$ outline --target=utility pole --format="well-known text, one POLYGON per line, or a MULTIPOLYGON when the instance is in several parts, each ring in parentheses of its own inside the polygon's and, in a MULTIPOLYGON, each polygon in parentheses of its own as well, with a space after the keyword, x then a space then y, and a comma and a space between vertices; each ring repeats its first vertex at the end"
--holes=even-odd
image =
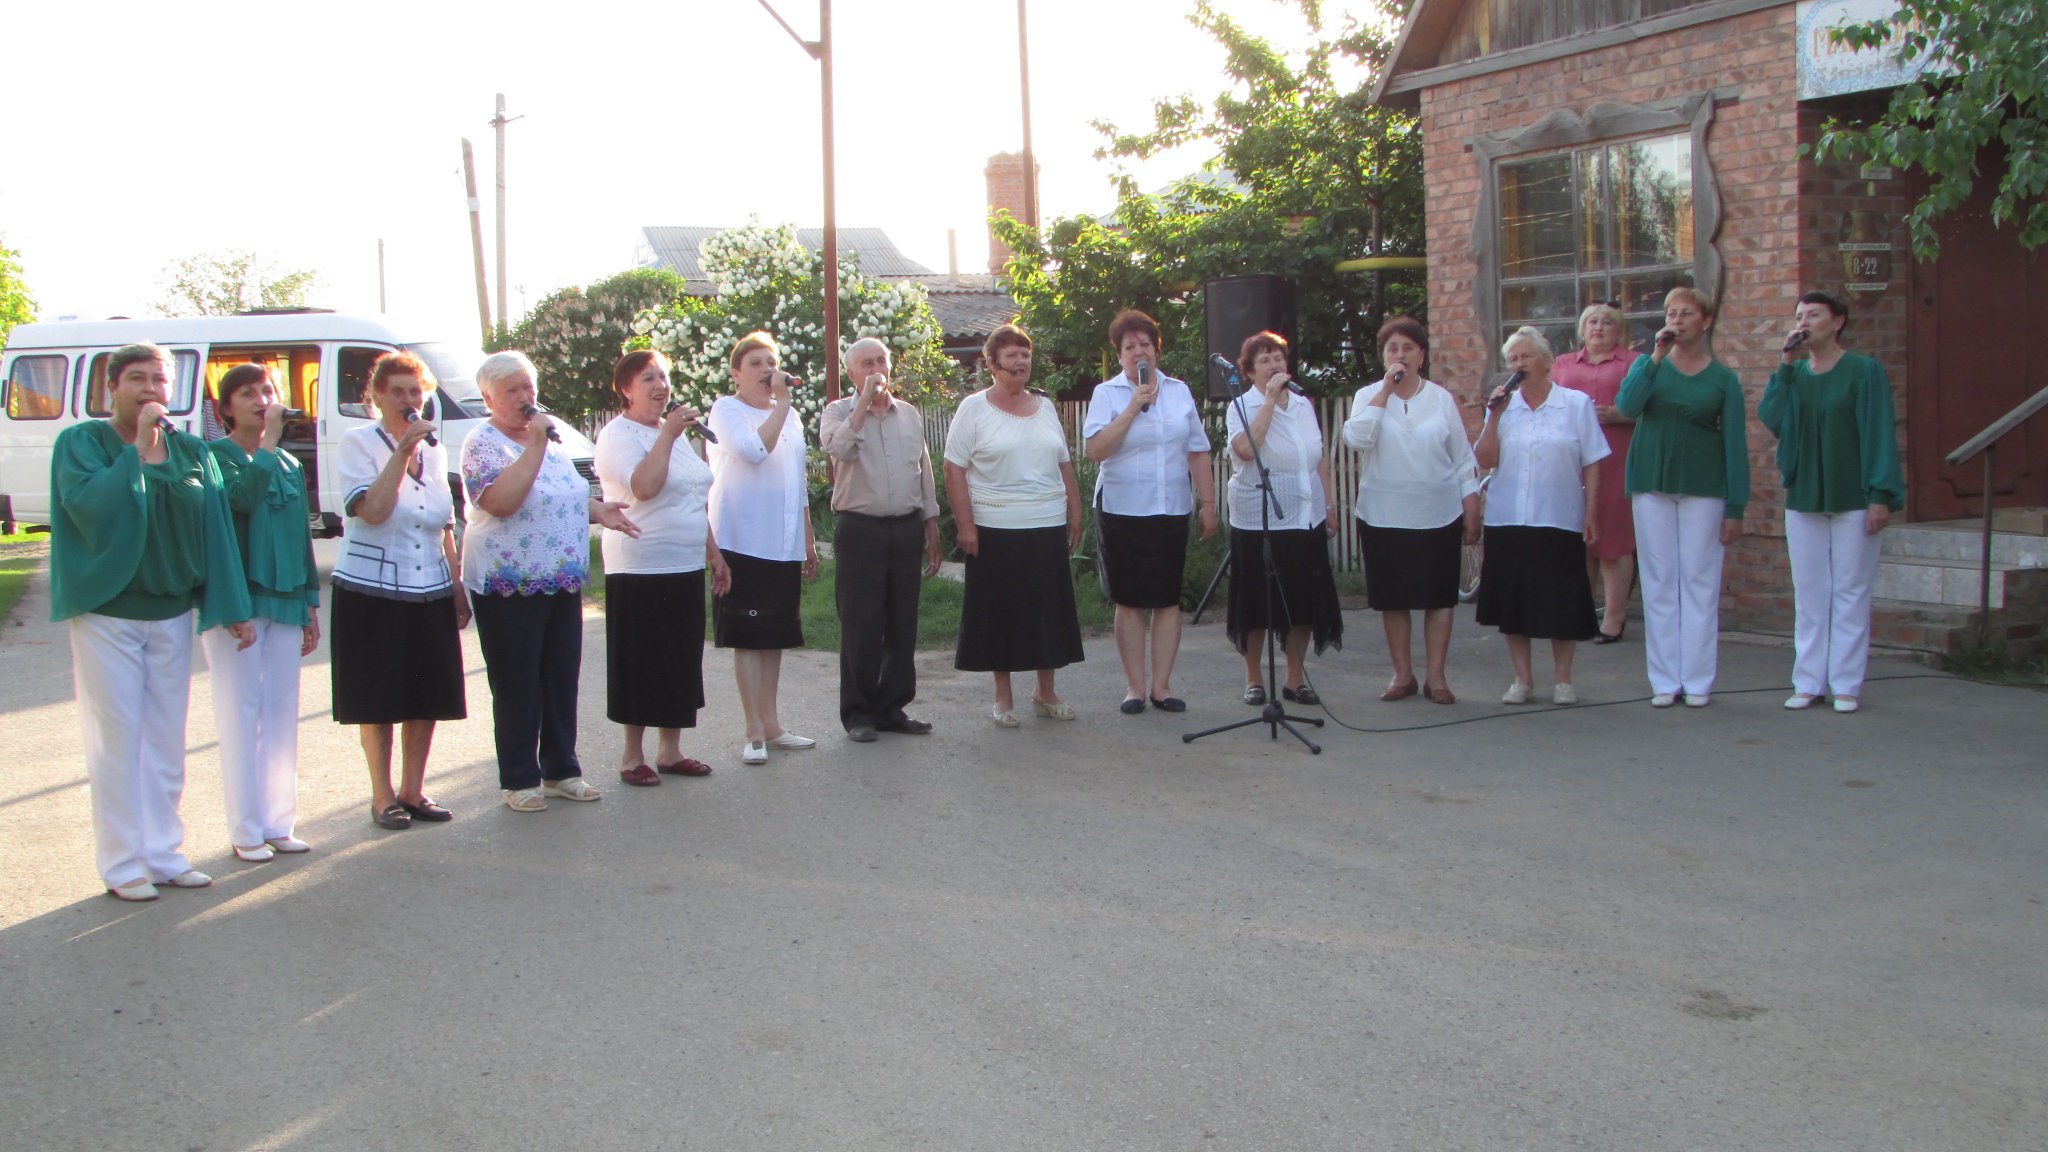
POLYGON ((1028 55, 1027 0, 1017 0, 1022 116, 1022 154, 1024 185, 1024 223, 1035 230, 1039 224, 1036 175, 1037 171, 1032 140, 1030 82, 1028 55))
POLYGON ((520 117, 506 118, 504 93, 497 93, 495 115, 489 123, 495 130, 496 142, 496 263, 497 274, 496 289, 499 327, 510 328, 507 287, 506 244, 506 125, 520 117))
POLYGON ((477 299, 483 343, 487 346, 492 342, 493 336, 487 285, 480 213, 481 207, 475 174, 472 144, 467 138, 462 138, 463 166, 473 251, 477 299))
POLYGON ((833 83, 831 40, 831 0, 819 0, 820 18, 820 39, 807 42, 786 22, 767 0, 757 1, 806 53, 821 63, 824 224, 823 251, 824 365, 827 400, 838 399, 840 386, 839 331, 840 296, 838 270, 834 146, 833 83))
POLYGON ((387 313, 385 241, 379 237, 378 244, 378 271, 380 314, 387 313))

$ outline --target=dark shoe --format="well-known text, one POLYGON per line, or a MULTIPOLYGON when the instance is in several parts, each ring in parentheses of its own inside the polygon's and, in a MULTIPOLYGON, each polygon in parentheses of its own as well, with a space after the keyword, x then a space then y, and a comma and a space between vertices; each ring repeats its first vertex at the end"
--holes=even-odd
POLYGON ((398 802, 412 818, 427 822, 446 822, 452 819, 452 812, 436 803, 429 798, 423 797, 417 805, 400 798, 398 802))
POLYGON ((1404 685, 1388 687, 1380 696, 1381 701, 1397 701, 1416 695, 1420 690, 1419 680, 1412 678, 1404 685))
POLYGON ((1434 703, 1445 705, 1450 705, 1456 703, 1456 698, 1447 685, 1443 687, 1429 687, 1424 689, 1424 697, 1434 703))
POLYGON ((1187 707, 1186 703, 1181 699, 1169 696, 1165 698, 1151 697, 1150 702, 1153 707, 1168 713, 1180 713, 1185 711, 1187 707))
POLYGON ((411 817, 401 803, 393 803, 381 809, 373 807, 371 811, 372 820, 380 827, 389 830, 402 830, 411 827, 411 817))
POLYGON ((658 771, 667 774, 691 777, 701 777, 711 775, 713 771, 712 767, 706 763, 686 756, 678 760, 667 764, 656 764, 658 771))
POLYGON ((1263 685, 1259 684, 1247 686, 1241 698, 1246 705, 1255 706, 1260 706, 1266 703, 1267 697, 1263 685))
POLYGON ((878 731, 912 735, 922 735, 930 733, 934 726, 929 722, 905 716, 899 720, 878 722, 875 727, 878 731))
POLYGON ((625 784, 638 787, 648 787, 661 785, 660 776, 654 768, 644 763, 620 771, 620 778, 625 784))
POLYGON ((1119 711, 1127 715, 1136 715, 1142 713, 1146 707, 1146 701, 1142 698, 1129 698, 1122 701, 1119 706, 1119 711))
POLYGON ((1299 688, 1287 688, 1283 687, 1282 694, 1284 700, 1311 706, 1320 705, 1320 699, 1313 689, 1305 685, 1299 688))
POLYGON ((850 741, 860 743, 870 743, 878 740, 877 728, 873 726, 863 724, 853 726, 847 729, 847 736, 850 741))
POLYGON ((1609 635, 1602 629, 1592 642, 1597 645, 1608 645, 1620 642, 1625 636, 1628 622, 1624 619, 1620 631, 1609 635))

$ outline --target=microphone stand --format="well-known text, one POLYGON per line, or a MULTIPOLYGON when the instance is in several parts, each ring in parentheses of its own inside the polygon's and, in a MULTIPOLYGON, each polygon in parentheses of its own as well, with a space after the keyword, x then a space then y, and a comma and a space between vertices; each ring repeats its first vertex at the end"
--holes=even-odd
MULTIPOLYGON (((1284 728, 1314 755, 1323 750, 1294 725, 1296 721, 1322 727, 1324 722, 1322 718, 1291 715, 1285 712, 1281 702, 1281 683, 1276 662, 1281 629, 1275 620, 1273 610, 1277 576, 1271 534, 1271 521, 1277 499, 1258 442, 1250 436, 1250 421, 1244 403, 1241 376, 1233 369, 1228 374, 1237 393, 1233 401, 1247 440, 1260 481, 1261 501, 1261 541, 1264 572, 1265 648, 1267 699, 1258 716, 1184 735, 1182 739, 1185 744, 1212 735, 1260 724, 1269 726, 1269 739, 1276 740, 1280 729, 1284 728)), ((1286 609, 1283 592, 1281 608, 1286 609)))

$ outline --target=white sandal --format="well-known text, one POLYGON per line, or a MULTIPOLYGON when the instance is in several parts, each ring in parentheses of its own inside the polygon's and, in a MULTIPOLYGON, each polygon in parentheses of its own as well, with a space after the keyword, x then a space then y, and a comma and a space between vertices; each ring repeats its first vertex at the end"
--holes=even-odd
POLYGON ((529 788, 504 791, 504 803, 509 809, 520 812, 535 812, 544 811, 547 807, 539 788, 529 788))
POLYGON ((552 781, 543 781, 540 793, 543 797, 561 798, 581 802, 598 801, 601 797, 602 793, 591 785, 581 776, 552 781))
POLYGON ((998 726, 1006 728, 1017 728, 1021 723, 1014 710, 992 709, 991 716, 992 721, 998 726))

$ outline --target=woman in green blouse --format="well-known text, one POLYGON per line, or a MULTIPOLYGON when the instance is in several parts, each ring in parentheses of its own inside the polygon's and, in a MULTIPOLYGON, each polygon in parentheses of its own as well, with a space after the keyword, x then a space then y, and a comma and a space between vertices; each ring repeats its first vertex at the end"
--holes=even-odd
POLYGON ((1839 340, 1850 316, 1845 302, 1815 290, 1801 296, 1781 361, 1761 399, 1758 419, 1779 438, 1777 458, 1785 489, 1786 537, 1794 584, 1795 620, 1794 694, 1784 702, 1787 709, 1804 710, 1831 693, 1836 712, 1857 712, 1868 657, 1871 592, 1880 557, 1880 535, 1893 511, 1903 508, 1905 487, 1896 439, 1892 391, 1882 366, 1873 358, 1845 351, 1839 340))
POLYGON ((1669 707, 1682 695, 1688 707, 1708 706, 1716 673, 1723 549, 1740 534, 1749 488, 1745 402, 1739 378, 1714 358, 1707 343, 1715 317, 1711 300, 1690 287, 1671 290, 1665 298, 1666 327, 1658 333, 1652 354, 1636 359, 1620 387, 1615 407, 1637 422, 1624 472, 1637 534, 1638 565, 1644 606, 1646 660, 1654 707, 1669 707))
POLYGON ((158 882, 182 888, 206 887, 212 878, 192 867, 182 851, 184 828, 177 804, 183 787, 194 612, 201 631, 223 623, 244 648, 253 642, 250 601, 227 501, 216 465, 201 439, 171 429, 165 405, 175 373, 167 353, 152 344, 120 348, 109 357, 105 389, 110 418, 76 424, 58 435, 52 453, 51 595, 53 620, 68 621, 90 787, 99 871, 111 894, 128 901, 156 900, 158 882))
POLYGON ((277 853, 302 853, 311 847, 293 835, 296 816, 296 739, 299 710, 300 662, 319 642, 317 574, 312 554, 304 470, 294 456, 280 448, 286 409, 265 366, 247 362, 228 369, 217 385, 216 413, 229 436, 208 444, 227 493, 252 605, 253 645, 240 648, 218 631, 201 637, 211 675, 228 827, 233 854, 247 863, 267 862, 277 853))

